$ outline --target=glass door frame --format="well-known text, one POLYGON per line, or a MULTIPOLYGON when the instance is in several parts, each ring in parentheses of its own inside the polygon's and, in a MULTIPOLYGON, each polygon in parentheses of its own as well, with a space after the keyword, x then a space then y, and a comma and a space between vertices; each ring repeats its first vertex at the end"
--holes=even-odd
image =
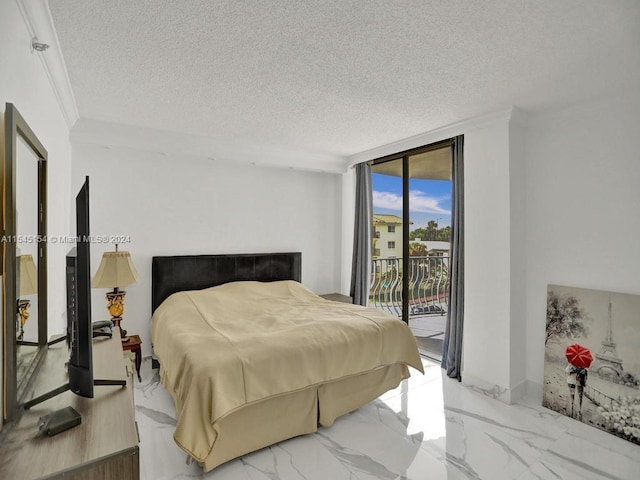
POLYGON ((392 161, 402 160, 402 194, 403 198, 402 229, 403 233, 402 238, 402 299, 401 318, 408 326, 409 320, 409 283, 410 277, 407 273, 410 267, 409 249, 410 220, 409 222, 410 206, 409 190, 410 184, 410 157, 424 153, 448 147, 454 148, 455 138, 451 138, 446 140, 440 141, 427 145, 380 157, 372 161, 372 166, 392 161))

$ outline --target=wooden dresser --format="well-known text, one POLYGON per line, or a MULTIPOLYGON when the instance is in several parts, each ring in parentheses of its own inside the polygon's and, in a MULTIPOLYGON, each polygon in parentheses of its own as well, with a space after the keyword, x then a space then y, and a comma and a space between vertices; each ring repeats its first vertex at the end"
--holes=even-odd
MULTIPOLYGON (((139 443, 133 398, 133 372, 125 366, 119 332, 114 329, 112 338, 96 338, 93 343, 93 367, 95 379, 127 379, 127 386, 95 386, 93 400, 81 397, 67 391, 24 412, 15 426, 5 425, 9 432, 2 431, 2 442, 0 446, 0 479, 18 479, 23 480, 39 478, 92 479, 139 479, 139 443), (38 420, 42 416, 67 406, 75 408, 82 415, 82 424, 52 437, 36 437, 38 420)), ((66 364, 69 354, 63 341, 50 347, 31 390, 27 395, 28 400, 66 383, 66 364)))

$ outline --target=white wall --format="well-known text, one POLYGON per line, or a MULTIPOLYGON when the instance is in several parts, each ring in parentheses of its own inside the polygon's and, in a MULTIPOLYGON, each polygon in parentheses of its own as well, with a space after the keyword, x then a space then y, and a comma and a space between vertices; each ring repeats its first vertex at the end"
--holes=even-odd
POLYGON ((521 397, 525 393, 526 359, 521 352, 526 352, 526 284, 523 280, 526 273, 526 254, 525 250, 526 240, 526 159, 525 154, 526 118, 519 110, 515 110, 509 124, 509 147, 510 231, 510 323, 509 338, 510 344, 509 381, 510 401, 521 397))
MULTIPOLYGON (((14 104, 48 151, 48 224, 49 234, 58 235, 67 233, 69 224, 69 187, 71 151, 69 141, 69 130, 66 123, 38 54, 30 52, 31 39, 15 1, 3 1, 0 5, 0 63, 2 70, 0 77, 0 108, 4 113, 6 101, 14 104)), ((66 324, 65 315, 66 306, 64 280, 64 249, 59 246, 49 245, 48 250, 48 299, 49 333, 60 333, 66 324)), ((0 371, 0 391, 3 384, 0 371)))
POLYGON ((342 175, 341 189, 341 196, 342 200, 341 207, 341 214, 342 218, 341 229, 341 275, 340 292, 344 295, 350 295, 351 277, 354 236, 355 210, 355 169, 349 167, 347 173, 342 175))
POLYGON ((527 379, 534 383, 536 395, 541 397, 543 373, 546 290, 548 283, 629 293, 640 294, 640 213, 640 150, 638 143, 640 128, 640 89, 615 96, 531 116, 526 139, 526 275, 527 295, 526 299, 527 379))
POLYGON ((463 338, 463 360, 462 379, 464 383, 486 390, 496 397, 509 402, 511 380, 510 376, 511 294, 511 213, 509 117, 477 128, 470 127, 464 132, 465 218, 465 312, 463 338))
POLYGON ((524 116, 515 111, 509 121, 465 128, 465 314, 462 381, 506 402, 517 400, 527 390, 536 397, 541 397, 544 360, 546 290, 548 283, 640 294, 640 252, 637 245, 640 229, 640 151, 634 141, 640 131, 640 90, 524 116))
MULTIPOLYGON (((341 286, 341 175, 228 163, 197 158, 183 158, 79 144, 73 148, 72 192, 77 192, 86 174, 90 176, 91 230, 92 235, 130 234, 132 243, 120 245, 121 249, 130 251, 140 276, 137 283, 126 288, 127 293, 123 327, 131 333, 139 333, 143 341, 143 354, 150 355, 151 279, 151 258, 156 255, 239 253, 302 251, 302 283, 319 294, 339 291, 341 286)), ((106 289, 94 289, 92 299, 92 315, 94 320, 108 318, 104 296, 106 289)), ((113 249, 113 245, 92 244, 92 273, 97 270, 102 253, 113 249)))

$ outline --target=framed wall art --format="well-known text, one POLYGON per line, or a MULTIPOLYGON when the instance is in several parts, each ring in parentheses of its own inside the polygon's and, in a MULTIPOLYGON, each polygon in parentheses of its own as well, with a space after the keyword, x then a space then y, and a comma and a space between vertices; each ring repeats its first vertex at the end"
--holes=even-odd
POLYGON ((640 444, 640 295, 635 295, 555 285, 548 285, 547 298, 543 406, 618 436, 636 444, 640 444))

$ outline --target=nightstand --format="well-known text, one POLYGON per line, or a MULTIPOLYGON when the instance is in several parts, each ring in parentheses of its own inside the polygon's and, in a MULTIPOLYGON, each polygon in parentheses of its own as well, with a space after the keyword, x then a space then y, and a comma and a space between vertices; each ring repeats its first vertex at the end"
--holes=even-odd
POLYGON ((349 296, 344 295, 336 293, 329 293, 331 294, 327 294, 319 295, 323 298, 328 300, 340 302, 345 303, 353 303, 351 297, 349 296))
POLYGON ((132 351, 135 355, 135 366, 138 379, 141 383, 140 366, 141 368, 141 347, 142 341, 138 335, 130 335, 126 337, 127 341, 122 341, 122 347, 124 351, 132 351))

